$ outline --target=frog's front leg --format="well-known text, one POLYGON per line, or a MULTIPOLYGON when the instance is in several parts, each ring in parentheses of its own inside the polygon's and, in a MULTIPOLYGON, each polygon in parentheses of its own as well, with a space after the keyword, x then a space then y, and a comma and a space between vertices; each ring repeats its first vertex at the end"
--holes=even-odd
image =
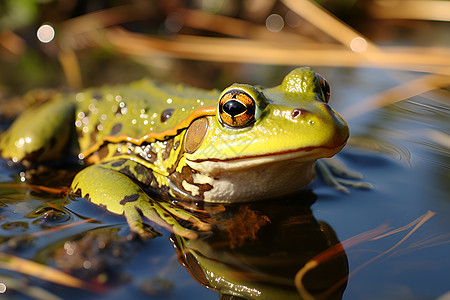
MULTIPOLYGON (((94 203, 100 205, 104 205, 110 211, 117 214, 123 214, 126 218, 131 230, 137 233, 143 237, 149 237, 148 231, 148 227, 143 223, 142 216, 144 216, 154 223, 167 229, 176 234, 190 239, 194 239, 198 237, 198 233, 193 230, 185 228, 179 223, 177 219, 182 219, 196 226, 203 231, 209 231, 210 227, 188 212, 169 203, 164 201, 155 199, 143 190, 136 180, 130 171, 129 166, 122 169, 127 171, 121 171, 116 169, 114 161, 101 164, 94 164, 84 169, 76 175, 72 183, 72 188, 74 192, 80 192, 82 197, 87 198, 94 203)), ((133 165, 139 165, 127 159, 127 163, 133 165)), ((116 165, 120 165, 123 162, 119 161, 116 165)), ((139 178, 139 173, 135 175, 139 178)))
POLYGON ((363 180, 363 175, 357 172, 353 171, 349 169, 340 161, 335 157, 331 158, 323 158, 316 161, 316 167, 318 171, 326 183, 332 187, 342 192, 346 193, 350 192, 346 186, 357 188, 368 189, 372 188, 372 184, 359 180, 363 180))

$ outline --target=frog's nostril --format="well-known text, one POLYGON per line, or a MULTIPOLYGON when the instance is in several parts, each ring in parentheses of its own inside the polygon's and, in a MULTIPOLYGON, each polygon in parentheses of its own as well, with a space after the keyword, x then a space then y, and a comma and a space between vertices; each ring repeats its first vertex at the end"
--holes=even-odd
POLYGON ((303 114, 305 114, 307 111, 303 109, 301 109, 297 108, 293 110, 291 114, 292 119, 293 118, 296 118, 303 114))

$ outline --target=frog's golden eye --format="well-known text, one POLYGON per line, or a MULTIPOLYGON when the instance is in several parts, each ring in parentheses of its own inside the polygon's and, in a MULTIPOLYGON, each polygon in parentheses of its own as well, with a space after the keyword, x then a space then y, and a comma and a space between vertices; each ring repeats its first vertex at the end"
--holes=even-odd
POLYGON ((254 122, 255 120, 255 102, 253 98, 249 95, 243 91, 239 89, 234 89, 225 93, 222 97, 219 102, 219 114, 221 122, 225 125, 233 127, 244 127, 254 122))
POLYGON ((330 96, 330 88, 329 84, 326 79, 319 74, 316 74, 316 76, 320 84, 324 97, 325 97, 324 102, 328 103, 330 96))

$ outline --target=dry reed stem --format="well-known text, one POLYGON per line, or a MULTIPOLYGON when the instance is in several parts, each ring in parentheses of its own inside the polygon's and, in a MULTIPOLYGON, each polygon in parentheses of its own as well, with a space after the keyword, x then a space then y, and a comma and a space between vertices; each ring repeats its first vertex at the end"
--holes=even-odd
POLYGON ((192 28, 206 30, 227 35, 233 37, 237 37, 246 38, 254 40, 290 41, 294 40, 298 42, 312 42, 311 38, 287 31, 273 32, 268 31, 266 26, 253 23, 245 20, 224 16, 211 14, 200 10, 186 9, 177 10, 183 17, 184 26, 190 27, 192 28))
POLYGON ((82 86, 82 80, 81 69, 75 52, 72 48, 66 47, 62 47, 58 54, 58 59, 61 65, 68 84, 71 88, 76 89, 80 89, 82 86))
POLYGON ((361 101, 345 110, 340 111, 346 119, 349 119, 367 112, 373 110, 393 104, 429 91, 445 87, 450 86, 450 76, 432 74, 434 75, 427 75, 384 91, 361 101))
POLYGON ((0 32, 0 47, 2 47, 8 51, 10 53, 16 56, 19 56, 24 54, 26 50, 26 43, 24 39, 15 33, 11 31, 2 31, 4 32, 0 32))
POLYGON ((366 41, 368 45, 367 52, 378 51, 378 47, 367 38, 350 26, 346 24, 320 6, 309 0, 282 0, 281 2, 293 11, 312 24, 338 41, 343 45, 350 48, 350 45, 354 38, 359 37, 363 37, 366 41))
POLYGON ((104 35, 106 39, 115 49, 124 54, 135 56, 151 56, 155 55, 168 56, 179 58, 211 61, 249 63, 289 65, 308 65, 346 67, 370 67, 394 69, 400 69, 441 74, 450 74, 450 51, 446 49, 439 49, 439 51, 425 51, 421 48, 409 48, 407 53, 404 48, 389 47, 384 51, 368 52, 364 55, 352 52, 338 45, 322 44, 301 44, 297 43, 285 44, 281 48, 278 43, 256 40, 246 40, 230 38, 216 38, 196 36, 179 35, 169 40, 136 33, 132 33, 117 27, 105 30, 104 35))
POLYGON ((450 2, 446 1, 436 1, 428 0, 424 1, 420 0, 405 0, 401 1, 387 0, 374 0, 370 6, 370 13, 374 18, 387 19, 410 19, 423 20, 446 21, 450 21, 450 2))
POLYGON ((76 288, 88 288, 89 284, 79 279, 72 276, 61 271, 38 263, 18 257, 13 255, 4 253, 0 253, 0 268, 17 272, 28 275, 47 281, 66 286, 76 288))

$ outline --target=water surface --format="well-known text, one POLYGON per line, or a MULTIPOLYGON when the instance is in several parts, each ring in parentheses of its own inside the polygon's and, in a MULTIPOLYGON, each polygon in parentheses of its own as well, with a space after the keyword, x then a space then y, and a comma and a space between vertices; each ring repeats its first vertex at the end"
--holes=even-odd
MULTIPOLYGON (((205 258, 213 259, 212 267, 221 263, 229 267, 241 267, 236 274, 222 273, 224 280, 233 280, 237 275, 242 286, 256 289, 261 282, 273 292, 289 298, 296 293, 292 278, 308 259, 335 244, 344 241, 345 255, 321 277, 323 281, 331 274, 340 277, 350 274, 336 295, 345 299, 434 299, 448 292, 450 288, 450 254, 449 145, 448 106, 431 98, 418 96, 408 100, 347 119, 351 130, 349 145, 338 156, 347 166, 364 174, 364 180, 372 184, 373 188, 369 190, 351 189, 351 194, 343 194, 329 187, 319 178, 310 186, 290 197, 271 201, 227 207, 227 214, 218 214, 221 229, 198 243, 186 243, 183 247, 194 249, 205 258), (409 228, 373 241, 360 240, 356 246, 345 246, 345 241, 359 234, 387 225, 392 229, 400 228, 427 214, 431 217, 420 226, 409 228), (244 226, 251 219, 251 226, 244 226)), ((0 281, 6 284, 8 296, 12 299, 27 299, 25 287, 35 286, 66 299, 121 299, 126 296, 138 299, 219 299, 219 293, 204 286, 198 270, 190 272, 180 264, 174 244, 178 239, 163 230, 164 236, 145 242, 131 238, 125 220, 83 200, 38 193, 22 188, 1 186, 0 191, 0 251, 63 270, 93 284, 84 290, 65 287, 9 270, 0 270, 0 281), (72 223, 67 229, 42 234, 42 230, 72 223), (15 290, 14 285, 23 287, 15 290)), ((345 113, 349 108, 372 95, 394 86, 396 76, 413 75, 370 69, 349 69, 324 68, 318 69, 332 84, 332 105, 346 117, 345 113)), ((21 183, 20 169, 8 167, 7 161, 0 161, 0 181, 7 183, 21 183)), ((60 175, 63 184, 67 184, 73 174, 70 170, 60 175)), ((57 186, 62 183, 54 178, 48 182, 57 186)), ((330 276, 330 286, 338 280, 330 276)))

